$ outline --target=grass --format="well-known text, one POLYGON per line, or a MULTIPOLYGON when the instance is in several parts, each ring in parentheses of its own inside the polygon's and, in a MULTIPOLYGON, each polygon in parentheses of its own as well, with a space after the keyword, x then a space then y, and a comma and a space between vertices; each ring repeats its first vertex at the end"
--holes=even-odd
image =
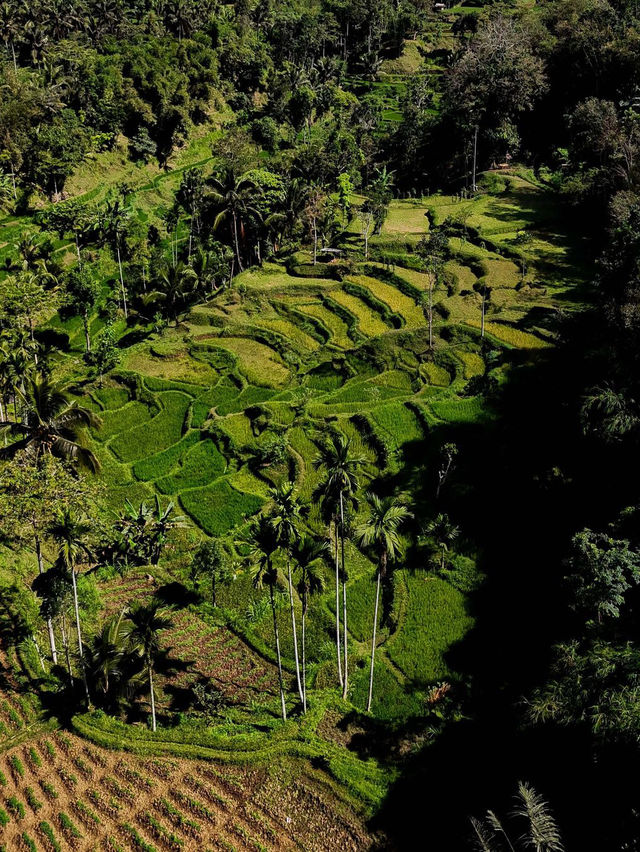
POLYGON ((180 502, 184 509, 207 534, 214 536, 220 535, 229 531, 257 512, 264 502, 261 498, 254 494, 247 494, 237 491, 226 481, 219 481, 209 486, 190 490, 181 495, 180 502))
POLYGON ((131 401, 120 408, 104 412, 100 416, 102 420, 102 426, 97 432, 97 437, 103 441, 107 441, 122 432, 143 424, 150 420, 152 416, 148 405, 139 401, 131 401))
POLYGON ((356 318, 359 329, 364 335, 371 337, 375 337, 385 333, 389 330, 389 326, 384 323, 378 314, 358 298, 341 290, 334 290, 331 295, 332 299, 344 308, 356 318))
POLYGON ((374 278, 362 275, 351 277, 352 281, 368 288, 376 298, 388 305, 391 310, 404 318, 408 328, 417 328, 425 325, 425 319, 421 308, 410 298, 391 285, 374 278))
POLYGON ((456 399, 431 402, 430 406, 434 414, 441 420, 451 423, 474 423, 487 417, 488 413, 481 398, 475 397, 466 399, 456 399))
POLYGON ((209 340, 212 345, 227 350, 237 357, 239 370, 245 376, 249 383, 267 387, 281 387, 286 383, 289 377, 289 372, 276 352, 268 346, 252 339, 243 337, 222 337, 209 340))
POLYGON ((110 448, 121 461, 132 462, 153 454, 154 451, 163 450, 178 442, 182 436, 185 415, 190 403, 190 398, 185 394, 173 391, 169 391, 156 395, 162 409, 156 416, 142 426, 138 426, 121 433, 110 443, 110 448))
MULTIPOLYGON (((526 349, 536 349, 549 348, 551 344, 537 336, 505 324, 494 322, 485 322, 485 329, 486 333, 491 336, 513 348, 526 349)), ((467 324, 476 328, 480 328, 480 321, 467 321, 467 324)))
POLYGON ((167 449, 152 455, 135 463, 133 467, 133 475, 140 480, 153 480, 166 475, 176 466, 187 451, 199 442, 200 436, 196 431, 190 431, 179 441, 167 449))
POLYGON ((348 349, 352 347, 353 343, 349 336, 346 323, 333 312, 319 302, 317 303, 311 303, 297 304, 296 307, 301 313, 306 314, 319 320, 325 327, 330 332, 332 344, 344 349, 348 349))
POLYGON ((389 235, 421 235, 427 232, 429 228, 429 223, 426 215, 427 207, 416 202, 395 200, 391 202, 387 218, 383 226, 381 234, 383 238, 389 235))
POLYGON ((414 413, 407 408, 402 402, 380 405, 373 409, 371 415, 376 423, 385 431, 389 439, 395 446, 399 446, 407 442, 420 440, 424 437, 422 429, 414 413))
POLYGON ((186 489, 193 488, 205 485, 218 478, 224 471, 226 467, 225 459, 211 440, 207 440, 199 443, 189 449, 186 453, 177 471, 173 474, 157 481, 156 486, 163 493, 169 495, 177 494, 186 489))
POLYGON ((415 574, 404 577, 408 590, 408 601, 404 622, 386 646, 387 654, 409 680, 418 685, 425 685, 453 676, 445 660, 446 653, 471 628, 473 621, 466 611, 464 595, 445 581, 433 576, 415 574))

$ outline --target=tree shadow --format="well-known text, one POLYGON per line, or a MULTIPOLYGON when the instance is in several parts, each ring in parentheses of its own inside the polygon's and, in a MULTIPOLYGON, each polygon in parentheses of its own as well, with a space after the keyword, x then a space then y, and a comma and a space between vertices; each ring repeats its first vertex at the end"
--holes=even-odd
MULTIPOLYGON (((436 849, 468 849, 469 814, 481 814, 514 793, 519 780, 531 781, 552 804, 560 818, 569 848, 607 848, 613 814, 623 820, 630 793, 621 794, 618 804, 609 792, 610 778, 595 765, 587 737, 581 732, 527 727, 522 699, 546 678, 553 645, 571 635, 572 617, 567 605, 562 561, 574 532, 616 515, 620 508, 635 501, 631 484, 640 474, 638 459, 616 458, 616 448, 594 453, 590 440, 582 435, 577 415, 585 385, 593 381, 585 355, 589 323, 580 329, 573 328, 571 342, 556 349, 530 355, 510 370, 509 380, 492 402, 495 417, 479 423, 438 426, 426 436, 418 465, 414 446, 398 473, 381 484, 386 490, 403 489, 415 494, 416 524, 445 510, 470 540, 480 544, 478 564, 487 581, 467 598, 474 626, 446 655, 447 666, 470 685, 463 707, 465 721, 449 721, 438 736, 414 756, 400 763, 401 773, 371 824, 384 831, 397 848, 415 848, 415 838, 428 826, 429 845, 436 849), (438 448, 446 439, 459 445, 456 468, 439 501, 435 500, 438 448), (635 468, 635 476, 626 475, 627 488, 612 488, 611 472, 618 465, 635 468), (599 794, 612 808, 595 806, 599 794), (586 812, 583 803, 594 805, 586 812)), ((399 750, 392 737, 380 750, 390 761, 399 750)), ((398 742, 407 730, 395 729, 398 742)))

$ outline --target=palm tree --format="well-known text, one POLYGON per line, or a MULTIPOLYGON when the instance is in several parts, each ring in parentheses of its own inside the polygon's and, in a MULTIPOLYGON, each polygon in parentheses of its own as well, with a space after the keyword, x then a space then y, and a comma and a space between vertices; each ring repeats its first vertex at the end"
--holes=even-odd
POLYGON ((346 578, 344 549, 345 531, 345 503, 357 507, 357 494, 359 487, 359 470, 365 459, 351 455, 351 441, 342 433, 333 433, 322 444, 313 463, 316 469, 323 468, 325 472, 324 478, 317 488, 317 492, 321 497, 325 512, 333 518, 335 533, 336 612, 336 641, 339 681, 346 699, 348 685, 347 618, 346 578), (344 675, 341 662, 340 633, 340 574, 342 574, 344 669, 344 675), (340 541, 340 549, 338 545, 338 536, 340 541))
POLYGON ((125 616, 131 625, 130 640, 133 650, 143 659, 147 672, 149 687, 153 732, 156 732, 156 718, 153 676, 154 662, 159 650, 159 634, 161 630, 166 630, 172 626, 171 620, 163 614, 161 601, 154 600, 147 604, 138 602, 125 616))
POLYGON ((291 562, 292 547, 299 538, 298 526, 304 514, 303 508, 295 492, 295 484, 291 482, 284 482, 274 488, 270 489, 270 497, 274 504, 271 516, 271 520, 276 532, 279 546, 285 553, 286 558, 288 586, 296 675, 298 690, 301 701, 305 700, 301 681, 293 589, 291 562))
POLYGON ((251 542, 251 555, 254 562, 252 569, 252 581, 255 588, 261 588, 266 585, 269 589, 270 603, 272 612, 278 671, 282 718, 286 721, 286 711, 279 631, 277 621, 274 591, 278 583, 277 570, 273 564, 273 555, 280 546, 277 532, 270 518, 262 515, 252 525, 250 530, 251 542))
POLYGON ((300 178, 293 178, 287 185, 284 198, 280 210, 269 216, 265 223, 274 236, 274 244, 277 251, 277 238, 289 237, 293 235, 296 225, 301 221, 307 204, 308 188, 300 178))
POLYGON ((445 555, 449 548, 454 542, 458 536, 460 531, 458 527, 451 522, 447 514, 440 513, 425 526, 425 534, 434 539, 441 550, 441 570, 444 570, 445 560, 445 555))
POLYGON ((398 530, 403 521, 411 517, 409 509, 396 497, 391 496, 382 499, 374 494, 368 494, 367 499, 370 506, 370 515, 366 522, 359 526, 357 533, 360 545, 366 547, 373 547, 378 557, 378 566, 376 574, 376 589, 369 687, 367 706, 367 712, 370 711, 372 700, 377 626, 381 580, 386 577, 388 564, 396 560, 402 551, 398 530))
POLYGON ((66 507, 58 513, 48 531, 58 546, 58 564, 70 575, 72 588, 74 609, 77 631, 78 651, 84 686, 87 705, 91 705, 85 666, 78 600, 76 576, 76 565, 84 559, 91 560, 91 552, 87 542, 87 538, 92 529, 91 524, 83 520, 70 508, 66 507))
POLYGON ((101 235, 110 245, 117 260, 120 280, 124 317, 128 319, 128 312, 126 292, 123 273, 122 256, 122 250, 129 224, 130 212, 125 206, 124 198, 107 199, 98 227, 101 235))
POLYGON ((164 307, 166 315, 171 318, 177 323, 178 317, 181 311, 193 297, 198 283, 198 277, 193 268, 180 260, 165 262, 156 281, 156 289, 144 295, 143 300, 144 305, 161 303, 164 307))
POLYGON ((22 398, 23 406, 21 417, 12 420, 5 416, 0 426, 11 434, 23 436, 0 450, 0 458, 14 457, 20 451, 36 460, 46 453, 62 459, 74 461, 94 472, 99 469, 99 463, 93 452, 82 444, 81 429, 88 426, 96 428, 101 425, 101 420, 89 410, 70 400, 68 391, 62 385, 55 383, 48 377, 36 376, 28 381, 25 391, 15 388, 15 392, 22 398))
POLYGON ((262 216, 254 204, 259 190, 254 181, 244 176, 236 176, 232 169, 226 169, 220 178, 211 180, 212 191, 211 195, 217 212, 213 222, 214 231, 226 220, 229 225, 231 238, 235 256, 239 270, 243 270, 240 248, 240 240, 244 235, 245 222, 250 217, 260 220, 262 216))
POLYGON ((303 709, 306 714, 307 707, 306 674, 306 617, 308 609, 309 597, 324 590, 324 578, 318 567, 318 562, 326 557, 328 550, 327 544, 304 535, 297 539, 292 550, 293 557, 298 566, 299 574, 297 588, 302 604, 301 630, 302 652, 302 677, 303 709))
POLYGON ((125 609, 120 614, 110 619, 105 623, 100 631, 85 648, 86 667, 89 673, 96 694, 101 694, 103 700, 107 700, 113 686, 119 682, 122 676, 122 668, 126 655, 126 648, 129 638, 129 629, 124 620, 125 609))

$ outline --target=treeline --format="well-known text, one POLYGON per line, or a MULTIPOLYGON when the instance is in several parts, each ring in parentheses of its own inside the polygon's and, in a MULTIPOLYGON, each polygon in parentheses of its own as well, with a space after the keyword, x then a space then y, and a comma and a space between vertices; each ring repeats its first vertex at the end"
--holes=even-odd
POLYGON ((194 126, 205 122, 224 99, 233 107, 238 123, 250 126, 258 143, 272 149, 283 123, 290 127, 293 138, 308 121, 337 108, 349 116, 358 100, 342 91, 340 83, 348 72, 375 74, 384 56, 401 50, 405 34, 420 30, 421 2, 410 0, 400 2, 323 2, 311 7, 304 3, 238 2, 232 6, 214 2, 82 2, 72 5, 53 2, 23 3, 9 0, 0 11, 4 61, 0 69, 3 98, 0 107, 0 170, 4 197, 17 200, 20 193, 36 190, 57 201, 62 196, 67 178, 88 154, 111 149, 121 133, 128 139, 129 155, 134 161, 156 157, 162 166, 194 126))

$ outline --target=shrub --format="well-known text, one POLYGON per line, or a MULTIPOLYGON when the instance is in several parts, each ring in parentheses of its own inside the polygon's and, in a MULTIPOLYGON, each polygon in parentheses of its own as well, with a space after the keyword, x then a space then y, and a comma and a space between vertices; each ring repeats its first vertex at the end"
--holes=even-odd
POLYGON ((24 819, 25 815, 25 809, 23 804, 18 800, 16 796, 12 796, 7 799, 7 806, 10 812, 18 819, 24 819))
POLYGON ((27 832, 23 832, 21 836, 24 844, 29 851, 30 852, 37 852, 37 847, 33 839, 29 836, 27 832))
POLYGON ((20 778, 24 778, 24 766, 20 758, 16 755, 12 755, 9 760, 9 763, 15 775, 20 778))
POLYGON ((32 787, 27 785, 25 792, 27 802, 34 812, 36 812, 42 808, 43 804, 36 796, 32 787))
POLYGON ((6 811, 0 807, 0 826, 2 827, 6 826, 9 822, 10 818, 6 811))
POLYGON ((142 852, 157 852, 156 847, 146 842, 135 828, 128 823, 124 823, 122 827, 127 832, 134 847, 142 852))
POLYGON ((39 826, 42 833, 44 835, 54 852, 60 852, 61 848, 60 844, 57 840, 54 833, 52 828, 48 822, 42 821, 39 826))
POLYGON ((42 765, 41 759, 34 747, 29 747, 29 753, 30 761, 34 767, 39 767, 42 765))
POLYGON ((59 814, 59 819, 62 829, 72 837, 78 839, 82 838, 82 834, 76 825, 66 813, 61 811, 59 814))

